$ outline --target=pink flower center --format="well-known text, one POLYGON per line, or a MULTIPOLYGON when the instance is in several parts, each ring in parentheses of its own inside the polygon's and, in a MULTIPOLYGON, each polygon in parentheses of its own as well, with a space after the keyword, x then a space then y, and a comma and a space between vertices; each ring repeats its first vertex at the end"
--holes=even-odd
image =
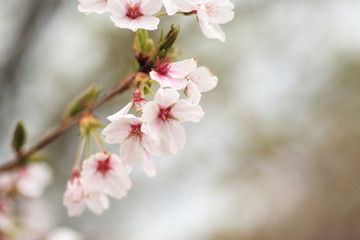
POLYGON ((169 122, 173 120, 175 118, 172 115, 171 110, 171 106, 166 108, 161 108, 159 109, 158 118, 162 119, 164 123, 165 122, 169 122))
POLYGON ((106 175, 108 171, 112 169, 112 167, 110 165, 110 157, 106 158, 108 159, 103 160, 99 160, 98 163, 97 167, 97 171, 102 173, 102 175, 106 175))
POLYGON ((163 62, 160 62, 159 56, 157 59, 157 68, 155 69, 153 68, 152 70, 158 73, 158 74, 165 75, 167 74, 170 68, 171 61, 169 59, 165 58, 163 62))
POLYGON ((131 130, 129 134, 129 136, 133 138, 133 139, 137 141, 137 140, 142 141, 142 138, 143 132, 141 132, 141 124, 133 124, 135 125, 131 125, 131 130))
POLYGON ((136 89, 133 93, 133 100, 132 100, 135 105, 135 106, 137 110, 137 111, 141 112, 142 110, 142 104, 147 102, 147 100, 146 99, 141 97, 141 93, 139 89, 136 89))
POLYGON ((126 15, 127 17, 132 19, 136 19, 141 16, 143 16, 143 15, 140 8, 140 4, 138 3, 134 5, 128 4, 126 7, 126 15))

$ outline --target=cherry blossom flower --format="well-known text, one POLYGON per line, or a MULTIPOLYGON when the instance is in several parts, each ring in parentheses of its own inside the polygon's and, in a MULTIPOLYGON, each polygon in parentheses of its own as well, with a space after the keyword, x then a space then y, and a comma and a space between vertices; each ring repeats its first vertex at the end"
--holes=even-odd
POLYGON ((135 106, 137 112, 142 112, 143 107, 144 107, 147 102, 147 100, 146 99, 141 97, 141 94, 139 90, 137 89, 136 89, 133 94, 133 99, 123 108, 119 111, 114 114, 107 117, 108 120, 110 121, 114 121, 119 118, 121 118, 128 113, 133 106, 135 106))
POLYGON ((33 198, 40 197, 44 191, 45 187, 50 184, 52 179, 50 167, 44 163, 36 163, 30 164, 25 166, 16 171, 17 176, 16 185, 17 190, 23 195, 27 197, 31 197, 33 198))
POLYGON ((142 118, 145 124, 142 127, 142 131, 152 137, 161 148, 164 153, 169 154, 174 154, 183 149, 186 141, 185 132, 184 128, 181 126, 180 122, 190 121, 195 122, 199 122, 204 115, 202 108, 198 105, 192 104, 183 99, 179 100, 180 95, 176 90, 169 88, 168 89, 160 88, 155 95, 154 101, 148 102, 144 108, 142 118))
POLYGON ((160 19, 151 15, 153 15, 160 11, 162 4, 161 0, 109 0, 109 11, 112 13, 111 18, 114 23, 116 27, 123 28, 127 28, 135 31, 140 28, 140 29, 153 30, 157 29, 160 19))
POLYGON ((130 180, 128 176, 131 170, 131 168, 123 166, 118 155, 109 153, 99 152, 89 157, 84 163, 83 168, 81 175, 83 190, 85 195, 93 196, 94 194, 103 193, 103 192, 115 198, 120 199, 127 195, 127 191, 131 188, 131 184, 130 180))
POLYGON ((201 29, 205 36, 211 39, 218 39, 225 42, 225 35, 221 28, 219 24, 224 24, 231 21, 234 17, 234 4, 228 0, 187 0, 192 3, 196 6, 197 16, 199 23, 201 29))
POLYGON ((158 57, 157 62, 157 68, 153 68, 151 72, 149 73, 151 78, 159 83, 161 87, 171 87, 177 90, 184 89, 187 83, 185 78, 188 74, 196 69, 197 63, 194 58, 176 62, 172 63, 170 60, 166 59, 161 63, 158 57))
POLYGON ((165 8, 168 15, 174 15, 177 11, 188 12, 195 10, 195 6, 192 4, 191 4, 186 0, 163 0, 163 3, 165 8))
POLYGON ((194 71, 189 74, 185 77, 188 81, 187 85, 185 89, 185 94, 188 98, 191 103, 198 104, 200 101, 201 97, 201 93, 209 91, 215 87, 216 87, 218 80, 218 78, 211 73, 209 69, 203 66, 198 68, 194 71))
POLYGON ((86 206, 92 211, 96 214, 101 214, 105 210, 109 209, 109 201, 106 195, 101 192, 92 193, 91 195, 84 195, 83 189, 78 171, 76 171, 72 174, 72 178, 67 182, 67 186, 66 190, 64 194, 63 201, 64 206, 68 209, 68 215, 71 217, 78 216, 82 214, 86 206))
POLYGON ((80 3, 78 7, 78 10, 87 14, 94 13, 101 14, 107 11, 108 9, 108 0, 79 0, 80 3))
POLYGON ((122 160, 125 165, 133 166, 142 158, 144 159, 144 163, 143 168, 144 172, 150 176, 156 176, 156 171, 154 165, 150 158, 150 154, 158 156, 162 155, 160 148, 156 146, 154 141, 146 134, 141 130, 143 123, 141 119, 129 114, 127 115, 120 116, 116 119, 107 126, 105 128, 102 133, 105 137, 105 142, 111 144, 116 144, 121 143, 120 152, 120 156, 122 160))
POLYGON ((67 182, 67 186, 66 190, 64 194, 63 201, 64 206, 66 207, 68 211, 68 215, 72 217, 74 216, 78 216, 82 214, 85 208, 84 201, 83 202, 84 196, 79 176, 79 172, 75 171, 73 174, 71 179, 67 182))

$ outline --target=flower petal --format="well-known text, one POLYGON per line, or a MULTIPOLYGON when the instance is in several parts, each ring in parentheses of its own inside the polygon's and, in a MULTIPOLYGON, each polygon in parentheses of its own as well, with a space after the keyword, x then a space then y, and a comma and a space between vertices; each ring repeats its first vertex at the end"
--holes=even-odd
POLYGON ((131 122, 126 118, 120 118, 112 122, 103 129, 102 133, 105 137, 105 142, 111 144, 115 144, 124 142, 127 137, 129 136, 129 132, 131 131, 131 122))
POLYGON ((126 3, 124 1, 114 0, 108 0, 108 10, 115 16, 120 17, 124 17, 126 14, 126 3))
POLYGON ((109 207, 109 201, 108 197, 104 194, 98 193, 88 196, 85 200, 85 203, 88 208, 96 214, 98 215, 102 213, 103 211, 108 209, 109 207))
POLYGON ((144 153, 144 160, 143 169, 146 174, 151 177, 157 176, 156 175, 156 170, 154 165, 151 159, 150 155, 146 150, 144 153))
POLYGON ((153 15, 160 11, 160 10, 162 6, 162 1, 160 0, 142 0, 141 3, 141 10, 144 15, 153 15))
POLYGON ((218 82, 218 78, 215 76, 213 74, 209 69, 203 66, 202 66, 198 68, 193 72, 188 75, 187 78, 195 83, 197 87, 200 92, 205 92, 209 91, 215 87, 217 87, 216 86, 218 82))
POLYGON ((170 65, 170 68, 167 74, 174 78, 178 79, 185 78, 188 74, 196 69, 197 63, 195 59, 193 58, 191 59, 184 60, 176 62, 175 62, 170 65))
POLYGON ((180 94, 175 90, 170 88, 170 89, 159 88, 155 95, 154 100, 154 102, 164 108, 168 107, 178 101, 180 94))
POLYGON ((63 199, 63 205, 67 208, 67 212, 70 217, 79 216, 82 214, 85 208, 84 202, 82 201, 78 201, 76 202, 72 201, 72 197, 70 192, 68 191, 67 190, 64 194, 63 199))
POLYGON ((184 92, 185 94, 188 98, 190 102, 194 104, 198 104, 199 103, 201 98, 201 94, 198 89, 194 82, 192 81, 188 81, 188 83, 186 87, 184 92))
POLYGON ((199 21, 199 24, 202 31, 205 36, 211 39, 218 39, 223 42, 225 41, 225 35, 220 26, 218 25, 220 24, 210 23, 206 23, 202 21, 199 21))
POLYGON ((123 143, 120 148, 120 156, 123 162, 127 165, 132 166, 136 164, 144 154, 144 148, 141 141, 138 139, 130 138, 123 142, 123 143))
POLYGON ((78 7, 78 10, 87 14, 94 13, 101 14, 107 11, 108 9, 108 5, 107 0, 80 0, 80 3, 78 7))
POLYGON ((142 120, 144 122, 151 122, 156 120, 159 112, 159 109, 158 104, 153 101, 152 102, 148 102, 143 109, 142 120))
POLYGON ((204 115, 204 113, 200 105, 198 105, 192 104, 182 99, 177 102, 174 106, 171 111, 172 115, 181 121, 186 121, 199 122, 204 115))
POLYGON ((113 15, 110 16, 110 19, 114 22, 116 27, 121 28, 126 28, 130 29, 134 31, 137 31, 131 28, 130 27, 131 20, 128 17, 124 16, 118 16, 113 14, 113 15))
POLYGON ((128 113, 130 110, 133 104, 133 103, 131 100, 126 106, 119 111, 114 114, 111 115, 106 118, 110 121, 114 121, 119 118, 123 117, 124 115, 128 114, 128 113))
POLYGON ((171 123, 164 124, 161 128, 161 138, 162 140, 160 145, 164 151, 168 153, 169 154, 174 154, 178 152, 184 148, 186 141, 185 131, 184 129, 179 122, 174 121, 170 124, 171 123))
POLYGON ((134 31, 138 30, 137 29, 156 30, 160 21, 160 19, 156 17, 152 16, 142 16, 135 19, 131 20, 130 20, 128 29, 129 28, 134 31))

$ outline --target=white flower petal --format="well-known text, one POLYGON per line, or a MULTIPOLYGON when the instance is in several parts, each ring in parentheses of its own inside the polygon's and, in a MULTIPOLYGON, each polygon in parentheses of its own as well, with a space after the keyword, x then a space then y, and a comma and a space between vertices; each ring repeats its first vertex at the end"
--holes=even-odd
POLYGON ((153 15, 160 11, 160 10, 162 6, 162 1, 160 0, 142 0, 141 3, 141 10, 144 15, 153 15))
POLYGON ((78 7, 78 10, 87 14, 94 13, 101 14, 107 11, 108 9, 108 5, 107 0, 80 0, 80 3, 78 7))
POLYGON ((136 164, 144 154, 144 148, 142 143, 139 139, 129 138, 121 145, 120 150, 120 156, 123 161, 126 165, 132 166, 136 164))
POLYGON ((196 9, 196 5, 190 1, 184 0, 173 0, 176 5, 177 6, 179 11, 188 12, 189 12, 196 9))
POLYGON ((151 122, 156 120, 159 112, 159 109, 158 104, 153 101, 152 102, 148 102, 143 109, 142 120, 144 122, 151 122))
MULTIPOLYGON (((142 125, 141 131, 151 138, 153 141, 154 139, 155 144, 159 145, 160 143, 160 138, 159 134, 160 130, 163 125, 163 121, 160 119, 156 119, 154 120, 142 125)), ((147 148, 148 151, 154 150, 151 148, 147 148)), ((143 146, 148 147, 147 143, 143 146)), ((157 149, 156 152, 158 152, 157 149)), ((154 155, 153 152, 152 154, 154 155)))
POLYGON ((108 125, 103 129, 102 133, 105 137, 105 142, 111 144, 123 143, 128 136, 131 129, 131 123, 125 118, 121 118, 123 119, 118 119, 114 121, 108 125))
MULTIPOLYGON (((159 130, 158 128, 155 132, 155 136, 153 135, 147 136, 149 135, 145 134, 143 136, 143 145, 146 151, 152 155, 155 156, 162 156, 166 155, 160 147, 159 145, 160 141, 159 134, 158 136, 159 130), (153 138, 151 137, 155 137, 155 139, 153 138), (157 141, 154 140, 156 139, 157 141)), ((156 124, 159 126, 160 126, 160 124, 156 124)), ((146 128, 143 129, 146 131, 146 128)))
POLYGON ((229 7, 223 8, 217 7, 215 11, 216 11, 215 13, 211 14, 208 16, 209 22, 214 23, 220 24, 224 24, 229 22, 233 20, 234 16, 234 11, 231 10, 234 8, 229 7))
POLYGON ((185 131, 184 129, 179 122, 174 121, 174 122, 166 124, 165 123, 161 129, 161 140, 162 138, 161 144, 160 144, 164 151, 168 151, 169 154, 175 154, 184 148, 186 141, 185 131))
POLYGON ((211 39, 219 39, 219 40, 224 42, 225 40, 225 35, 221 28, 218 24, 213 23, 209 23, 207 24, 202 21, 199 21, 199 24, 202 31, 205 36, 211 39))
POLYGON ((175 4, 173 0, 163 0, 164 6, 168 15, 170 15, 170 16, 175 14, 178 10, 178 8, 176 4, 175 4))
POLYGON ((126 196, 127 194, 128 189, 124 183, 123 184, 123 179, 128 177, 125 175, 121 176, 123 175, 112 174, 112 175, 107 177, 105 180, 106 189, 106 193, 115 198, 120 199, 126 196))
POLYGON ((108 0, 108 10, 114 15, 120 17, 125 17, 126 15, 126 2, 121 0, 108 0))
POLYGON ((182 99, 177 102, 174 106, 171 111, 172 115, 181 121, 186 121, 199 122, 204 115, 204 113, 200 105, 198 105, 192 104, 182 99))
POLYGON ((121 16, 111 15, 110 18, 115 24, 115 26, 121 28, 125 28, 132 29, 130 30, 136 31, 136 28, 135 30, 131 28, 130 28, 131 20, 130 18, 129 20, 129 18, 125 16, 121 16))
POLYGON ((173 89, 169 89, 159 88, 155 95, 154 100, 157 104, 164 108, 168 107, 178 101, 180 95, 177 91, 173 89))
POLYGON ((72 201, 72 197, 70 192, 66 191, 64 194, 63 199, 63 205, 67 208, 67 212, 70 217, 79 216, 82 214, 85 208, 84 202, 82 200, 77 202, 72 201))
POLYGON ((216 86, 218 82, 218 78, 212 74, 212 72, 207 68, 203 66, 202 66, 198 68, 193 72, 188 75, 187 78, 195 83, 197 87, 200 92, 206 92, 211 90, 216 86))
POLYGON ((114 121, 119 118, 124 117, 122 116, 127 115, 131 108, 133 104, 133 103, 131 100, 126 106, 119 111, 114 114, 111 115, 106 118, 110 121, 114 121))
POLYGON ((143 169, 144 171, 148 176, 153 177, 156 175, 156 170, 154 165, 152 161, 149 153, 145 151, 144 156, 145 154, 144 159, 143 169))
POLYGON ((195 59, 193 58, 191 59, 184 60, 176 62, 175 62, 170 65, 170 68, 168 74, 169 75, 174 78, 178 79, 185 78, 188 74, 196 69, 197 63, 195 59))
POLYGON ((85 199, 85 203, 88 208, 96 214, 98 215, 102 213, 103 211, 108 209, 109 207, 109 201, 108 197, 104 194, 97 193, 91 195, 85 199))
POLYGON ((139 29, 152 30, 156 30, 160 21, 160 19, 156 17, 152 16, 142 16, 135 19, 131 19, 127 28, 131 29, 131 30, 135 31, 139 29))
POLYGON ((185 89, 185 94, 188 98, 190 102, 194 104, 198 104, 199 103, 201 98, 201 94, 198 89, 194 82, 192 81, 188 81, 188 83, 185 89))
POLYGON ((151 71, 150 74, 151 79, 155 80, 159 83, 161 87, 171 87, 176 89, 180 89, 184 88, 186 84, 186 80, 184 79, 176 79, 167 74, 168 75, 163 75, 158 73, 154 71, 151 71))

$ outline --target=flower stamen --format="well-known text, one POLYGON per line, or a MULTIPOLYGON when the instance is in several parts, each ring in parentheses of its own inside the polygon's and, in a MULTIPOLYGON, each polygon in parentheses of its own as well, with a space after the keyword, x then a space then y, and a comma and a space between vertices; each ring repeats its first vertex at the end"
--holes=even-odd
POLYGON ((140 4, 138 3, 134 5, 128 4, 126 7, 126 16, 129 18, 133 19, 137 19, 139 17, 143 16, 142 11, 141 13, 140 4))

